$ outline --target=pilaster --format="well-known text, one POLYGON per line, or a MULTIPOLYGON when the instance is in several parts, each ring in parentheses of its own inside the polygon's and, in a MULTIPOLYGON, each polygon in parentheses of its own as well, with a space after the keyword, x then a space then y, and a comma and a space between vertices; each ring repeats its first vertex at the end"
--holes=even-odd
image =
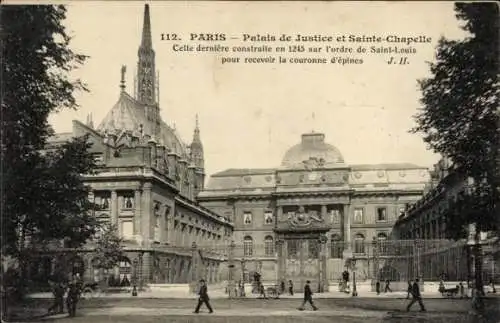
MULTIPOLYGON (((118 201, 117 192, 116 190, 112 190, 111 193, 111 223, 116 226, 118 225, 118 201)), ((121 228, 117 228, 118 230, 121 228)))
POLYGON ((350 209, 350 205, 348 204, 344 204, 343 215, 344 222, 343 225, 344 250, 352 251, 351 250, 351 222, 350 209))
POLYGON ((134 235, 140 235, 142 230, 141 229, 141 191, 137 188, 134 193, 134 205, 135 209, 134 210, 134 235))
POLYGON ((142 238, 149 243, 152 237, 152 220, 153 214, 152 191, 152 183, 146 183, 143 185, 142 200, 142 207, 141 228, 142 238))

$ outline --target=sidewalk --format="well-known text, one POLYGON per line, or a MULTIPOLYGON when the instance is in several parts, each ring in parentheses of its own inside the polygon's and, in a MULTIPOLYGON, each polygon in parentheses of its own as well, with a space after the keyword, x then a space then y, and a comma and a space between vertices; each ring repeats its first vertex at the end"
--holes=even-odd
MULTIPOLYGON (((109 298, 116 299, 139 298, 152 298, 150 299, 160 298, 197 299, 197 295, 182 291, 162 291, 157 290, 153 291, 140 291, 137 296, 133 297, 130 293, 95 293, 89 298, 109 298)), ((374 292, 368 291, 358 292, 357 298, 373 298, 382 299, 386 298, 399 299, 403 298, 406 299, 408 293, 404 292, 398 292, 382 293, 378 295, 374 292)), ((318 299, 352 298, 352 293, 344 293, 336 291, 321 293, 315 293, 313 298, 318 299)), ((210 298, 215 299, 226 299, 230 297, 221 290, 215 290, 213 291, 209 291, 210 298)), ((422 292, 423 299, 446 299, 438 292, 427 291, 429 292, 422 292)), ((35 293, 28 295, 29 298, 42 299, 50 299, 54 297, 51 293, 35 293)), ((285 299, 303 299, 303 293, 297 293, 292 296, 287 294, 282 295, 278 298, 285 299)), ((252 299, 259 298, 259 294, 248 294, 243 298, 252 299)), ((486 298, 498 298, 500 295, 498 294, 487 294, 486 298)))

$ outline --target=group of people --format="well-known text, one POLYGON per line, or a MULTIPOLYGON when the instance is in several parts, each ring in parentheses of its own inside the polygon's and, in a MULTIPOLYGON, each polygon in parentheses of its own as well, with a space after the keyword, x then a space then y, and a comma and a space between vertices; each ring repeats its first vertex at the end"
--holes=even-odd
POLYGON ((48 314, 60 314, 64 313, 64 298, 66 294, 66 306, 70 317, 74 317, 76 314, 76 307, 81 293, 82 287, 82 281, 78 274, 76 274, 67 282, 62 280, 58 280, 50 281, 50 283, 54 297, 54 302, 52 306, 48 310, 48 314))
MULTIPOLYGON (((205 304, 210 313, 214 312, 209 300, 210 300, 208 293, 208 289, 205 280, 201 279, 199 282, 198 297, 199 295, 198 302, 193 313, 199 313, 202 305, 205 304)), ((310 286, 311 281, 307 280, 304 289, 304 296, 302 304, 298 309, 302 311, 305 309, 305 304, 309 303, 314 311, 318 310, 318 307, 314 303, 312 297, 313 293, 310 286)), ((290 279, 289 284, 289 291, 290 295, 293 295, 293 283, 290 279)), ((282 280, 280 287, 284 293, 285 284, 282 280)), ((244 289, 244 285, 239 281, 239 287, 244 289)), ((261 281, 259 285, 262 285, 261 281)))

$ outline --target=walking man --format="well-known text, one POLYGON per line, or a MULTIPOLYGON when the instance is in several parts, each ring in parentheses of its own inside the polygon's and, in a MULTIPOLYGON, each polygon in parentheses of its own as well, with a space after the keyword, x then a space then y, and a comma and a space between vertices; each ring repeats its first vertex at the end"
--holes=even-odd
POLYGON ((421 311, 423 312, 426 311, 426 310, 422 301, 422 298, 420 293, 419 284, 419 279, 417 278, 413 284, 412 288, 412 292, 411 292, 413 297, 411 301, 408 305, 407 307, 407 311, 409 311, 413 304, 417 302, 419 303, 421 311))
POLYGON ((289 280, 289 293, 292 297, 294 293, 294 288, 292 280, 289 280))
POLYGON ((79 292, 76 280, 69 283, 66 301, 69 314, 70 318, 76 316, 76 307, 79 297, 79 292))
POLYGON ((300 309, 301 311, 305 309, 305 305, 308 301, 312 307, 314 311, 318 310, 318 309, 313 302, 312 297, 313 294, 311 289, 310 286, 310 282, 308 279, 304 287, 304 299, 301 307, 299 307, 299 311, 300 309))
POLYGON ((65 289, 62 282, 53 282, 52 285, 54 298, 54 302, 53 304, 48 310, 49 313, 56 313, 60 314, 64 313, 64 299, 65 289))
POLYGON ((392 292, 392 289, 390 287, 390 280, 386 280, 385 288, 384 293, 385 293, 389 292, 387 291, 392 292))
POLYGON ((200 308, 203 303, 205 304, 209 311, 209 313, 213 313, 213 310, 209 302, 208 290, 204 279, 200 280, 200 287, 199 294, 198 292, 199 298, 198 303, 194 312, 195 313, 199 313, 200 308))

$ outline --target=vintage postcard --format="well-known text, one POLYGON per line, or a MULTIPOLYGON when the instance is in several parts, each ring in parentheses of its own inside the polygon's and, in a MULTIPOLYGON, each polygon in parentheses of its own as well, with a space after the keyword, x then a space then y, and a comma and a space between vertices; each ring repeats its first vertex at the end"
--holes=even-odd
POLYGON ((1 7, 2 41, 2 310, 5 321, 34 320, 113 322, 359 322, 498 322, 500 276, 498 204, 498 94, 498 6, 495 2, 315 1, 110 1, 24 2, 11 0, 1 7))

